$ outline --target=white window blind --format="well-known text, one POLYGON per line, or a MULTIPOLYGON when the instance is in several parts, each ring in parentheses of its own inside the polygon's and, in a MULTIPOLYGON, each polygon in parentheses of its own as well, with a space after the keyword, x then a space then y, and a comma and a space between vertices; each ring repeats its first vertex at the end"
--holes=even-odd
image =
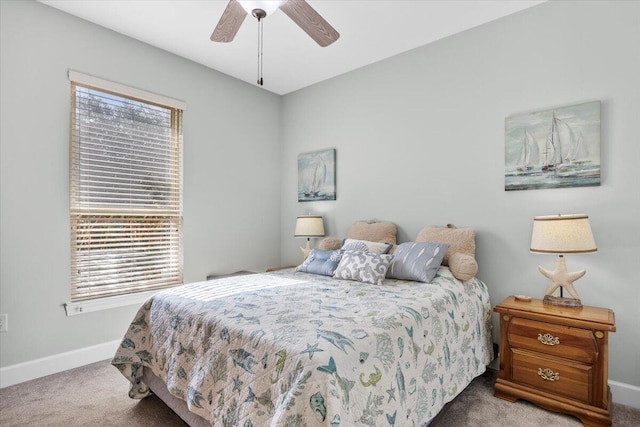
MULTIPOLYGON (((70 181, 72 264, 71 302, 158 289, 182 284, 182 110, 174 106, 163 105, 121 93, 75 81, 70 72, 72 96, 71 116, 70 181)), ((118 90, 126 90, 126 86, 118 85, 118 90)), ((142 91, 132 89, 138 97, 142 91)))

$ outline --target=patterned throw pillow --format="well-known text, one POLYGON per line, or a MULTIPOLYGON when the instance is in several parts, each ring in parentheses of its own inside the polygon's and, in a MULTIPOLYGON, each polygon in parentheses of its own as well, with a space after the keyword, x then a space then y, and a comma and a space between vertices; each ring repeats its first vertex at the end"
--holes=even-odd
POLYGON ((449 245, 445 243, 431 242, 407 242, 399 245, 394 252, 394 257, 387 272, 387 277, 396 279, 417 281, 429 283, 433 280, 441 264, 449 245))
POLYGON ((392 255, 379 254, 357 251, 345 251, 339 264, 333 276, 334 278, 359 281, 379 285, 383 283, 389 266, 394 256, 392 255))
POLYGON ((386 254, 390 250, 393 245, 389 243, 375 242, 368 241, 355 239, 346 238, 342 245, 341 250, 346 251, 355 251, 372 253, 379 254, 386 254))
POLYGON ((296 271, 329 276, 333 276, 334 273, 342 257, 342 252, 339 250, 333 251, 329 251, 317 249, 313 249, 305 261, 301 265, 296 268, 296 271))

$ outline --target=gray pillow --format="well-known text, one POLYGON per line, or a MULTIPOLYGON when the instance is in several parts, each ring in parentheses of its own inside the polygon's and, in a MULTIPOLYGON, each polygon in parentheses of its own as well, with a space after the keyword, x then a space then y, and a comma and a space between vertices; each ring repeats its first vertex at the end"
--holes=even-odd
POLYGON ((296 271, 329 276, 333 276, 334 273, 342 256, 342 252, 340 250, 332 251, 313 249, 305 261, 301 265, 296 268, 296 271))
POLYGON ((441 264, 449 245, 445 243, 433 242, 407 242, 399 245, 394 252, 394 257, 387 272, 387 277, 396 279, 417 281, 429 283, 433 280, 441 264))
POLYGON ((357 251, 345 251, 339 264, 333 276, 334 278, 359 281, 377 285, 381 285, 385 278, 387 270, 394 255, 379 254, 357 251))
POLYGON ((356 251, 372 253, 381 254, 386 254, 390 250, 393 245, 389 243, 377 242, 373 242, 364 240, 352 239, 346 238, 342 245, 341 250, 346 251, 356 251))

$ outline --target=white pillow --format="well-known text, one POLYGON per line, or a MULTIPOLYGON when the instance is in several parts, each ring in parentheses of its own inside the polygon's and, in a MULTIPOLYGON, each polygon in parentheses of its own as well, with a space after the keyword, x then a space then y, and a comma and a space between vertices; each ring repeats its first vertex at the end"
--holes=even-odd
POLYGON ((364 240, 352 239, 347 238, 344 241, 340 249, 344 251, 355 251, 372 253, 379 254, 386 254, 390 250, 393 245, 389 243, 375 242, 368 241, 364 240))

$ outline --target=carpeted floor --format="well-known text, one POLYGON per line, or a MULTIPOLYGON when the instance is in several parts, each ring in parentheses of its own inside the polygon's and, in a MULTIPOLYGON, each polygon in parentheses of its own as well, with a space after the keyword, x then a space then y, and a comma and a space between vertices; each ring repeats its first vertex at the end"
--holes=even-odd
MULTIPOLYGON (((155 396, 139 401, 127 398, 128 384, 123 376, 105 360, 94 364, 9 387, 0 390, 0 427, 29 426, 101 426, 125 426, 182 427, 187 425, 155 396)), ((522 401, 512 403, 493 397, 493 385, 496 375, 495 371, 489 371, 472 383, 437 419, 432 425, 461 427, 466 426, 493 426, 550 427, 579 426, 583 425, 575 418, 546 411, 522 401)), ((613 425, 623 427, 640 426, 640 411, 623 405, 614 405, 613 416, 613 425)))

